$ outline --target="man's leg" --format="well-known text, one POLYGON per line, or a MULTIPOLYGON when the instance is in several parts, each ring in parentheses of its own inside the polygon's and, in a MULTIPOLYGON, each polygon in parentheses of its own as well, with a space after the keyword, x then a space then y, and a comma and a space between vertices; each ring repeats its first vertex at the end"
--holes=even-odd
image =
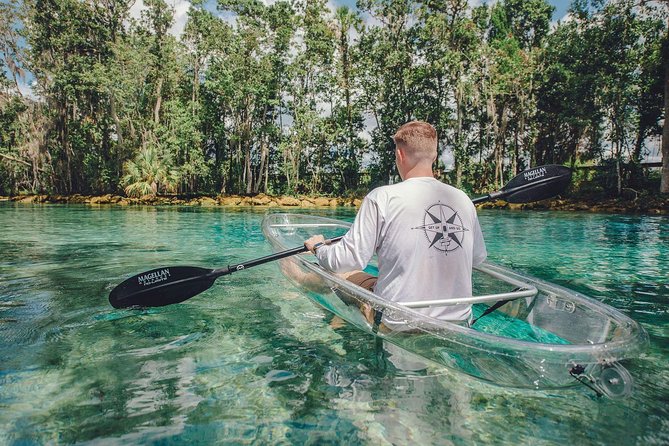
MULTIPOLYGON (((363 271, 354 271, 356 272, 346 273, 343 276, 346 280, 372 292, 377 282, 378 278, 363 271)), ((361 303, 359 307, 366 320, 371 324, 378 324, 381 322, 376 320, 376 313, 370 305, 366 303, 361 303)))
POLYGON ((376 285, 378 278, 363 271, 356 271, 352 272, 343 274, 343 276, 346 280, 355 284, 370 291, 373 291, 375 285, 376 285))

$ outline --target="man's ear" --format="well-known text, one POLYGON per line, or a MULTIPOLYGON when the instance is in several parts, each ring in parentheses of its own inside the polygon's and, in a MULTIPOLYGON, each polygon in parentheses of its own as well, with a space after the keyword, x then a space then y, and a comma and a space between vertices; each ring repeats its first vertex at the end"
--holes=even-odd
POLYGON ((403 162, 405 161, 406 153, 405 155, 404 149, 399 146, 396 147, 398 161, 403 162))

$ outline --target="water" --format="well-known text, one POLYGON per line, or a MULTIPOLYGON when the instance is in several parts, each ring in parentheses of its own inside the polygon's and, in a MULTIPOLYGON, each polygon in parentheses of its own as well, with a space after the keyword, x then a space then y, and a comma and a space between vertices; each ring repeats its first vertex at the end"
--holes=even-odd
MULTIPOLYGON (((441 368, 415 373, 396 369, 372 338, 348 326, 335 328, 326 314, 301 295, 271 263, 219 279, 211 289, 181 304, 141 311, 111 309, 106 298, 113 287, 128 276, 159 266, 180 265, 219 267, 266 255, 272 252, 259 231, 264 209, 136 208, 0 204, 0 444, 370 444, 540 444, 669 444, 669 305, 669 218, 574 213, 481 211, 481 220, 491 260, 585 293, 618 308, 641 323, 649 333, 652 347, 639 359, 626 365, 637 381, 634 395, 626 400, 599 399, 583 387, 548 392, 522 391, 496 387, 441 368)), ((354 210, 313 211, 351 220, 354 210)))

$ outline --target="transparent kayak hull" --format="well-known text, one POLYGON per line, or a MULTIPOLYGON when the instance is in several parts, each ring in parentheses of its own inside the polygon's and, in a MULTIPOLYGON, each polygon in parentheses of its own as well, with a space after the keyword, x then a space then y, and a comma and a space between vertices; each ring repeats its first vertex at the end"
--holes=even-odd
MULTIPOLYGON (((486 262, 475 270, 473 280, 474 296, 464 296, 446 301, 436 296, 427 302, 399 303, 384 300, 317 265, 314 256, 309 253, 286 258, 278 261, 283 274, 300 288, 315 303, 360 329, 431 361, 497 385, 520 388, 548 389, 576 385, 579 381, 610 397, 628 396, 632 388, 632 377, 619 362, 637 357, 648 345, 647 335, 640 325, 617 310, 577 292, 486 262), (415 309, 429 305, 447 305, 457 303, 472 303, 475 317, 499 300, 511 300, 470 327, 465 324, 440 320, 421 314, 415 309), (364 318, 359 309, 364 302, 394 321, 403 321, 402 329, 382 330, 364 318)), ((328 238, 344 235, 350 226, 348 222, 302 214, 268 214, 263 221, 263 233, 276 252, 300 246, 310 235, 321 234, 328 238)))

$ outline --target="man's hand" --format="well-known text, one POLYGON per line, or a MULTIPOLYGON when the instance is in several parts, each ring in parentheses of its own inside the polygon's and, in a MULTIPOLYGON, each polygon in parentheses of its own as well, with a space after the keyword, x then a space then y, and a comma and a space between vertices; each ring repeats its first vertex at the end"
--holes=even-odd
POLYGON ((325 239, 323 235, 319 234, 313 236, 304 242, 304 246, 311 252, 312 252, 314 255, 317 248, 316 245, 320 246, 321 245, 325 242, 325 239))

